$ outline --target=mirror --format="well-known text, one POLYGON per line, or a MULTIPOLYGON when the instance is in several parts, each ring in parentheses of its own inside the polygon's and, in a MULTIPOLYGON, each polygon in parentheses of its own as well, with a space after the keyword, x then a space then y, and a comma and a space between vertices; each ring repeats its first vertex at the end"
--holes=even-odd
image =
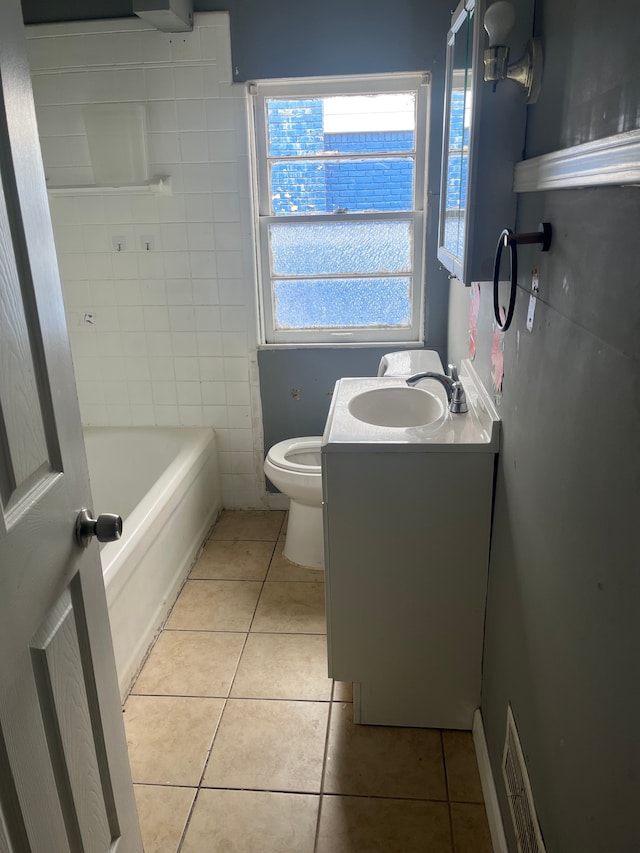
POLYGON ((469 148, 471 128, 473 71, 472 65, 473 47, 474 3, 467 2, 460 5, 454 14, 448 36, 447 53, 445 115, 438 258, 457 277, 462 278, 462 271, 465 246, 469 167, 469 148))

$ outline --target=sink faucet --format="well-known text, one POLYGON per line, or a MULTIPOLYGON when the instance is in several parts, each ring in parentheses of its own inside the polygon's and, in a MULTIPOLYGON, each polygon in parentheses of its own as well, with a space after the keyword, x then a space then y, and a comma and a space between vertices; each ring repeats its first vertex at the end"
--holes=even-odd
POLYGON ((439 382, 445 389, 449 406, 449 411, 456 414, 462 414, 468 411, 464 389, 462 384, 458 378, 458 373, 455 365, 449 365, 450 376, 434 372, 423 372, 410 376, 406 381, 407 385, 413 386, 423 379, 430 378, 439 382))

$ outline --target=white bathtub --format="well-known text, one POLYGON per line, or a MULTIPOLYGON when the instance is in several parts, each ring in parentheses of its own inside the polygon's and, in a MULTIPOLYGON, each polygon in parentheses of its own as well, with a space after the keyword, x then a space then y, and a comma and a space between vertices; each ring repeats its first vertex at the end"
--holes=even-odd
POLYGON ((86 428, 85 439, 95 513, 114 512, 124 517, 123 537, 117 542, 103 544, 101 554, 118 678, 121 694, 125 695, 150 644, 166 616, 193 561, 222 508, 215 434, 212 429, 168 428, 86 428))

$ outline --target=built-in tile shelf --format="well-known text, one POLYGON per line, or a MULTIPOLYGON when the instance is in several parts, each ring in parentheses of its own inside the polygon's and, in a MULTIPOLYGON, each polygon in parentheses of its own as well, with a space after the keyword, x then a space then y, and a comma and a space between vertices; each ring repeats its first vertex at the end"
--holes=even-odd
POLYGON ((144 195, 149 194, 165 196, 172 196, 171 176, 155 176, 147 182, 137 185, 105 186, 91 185, 69 186, 47 186, 49 195, 54 196, 116 195, 144 195))

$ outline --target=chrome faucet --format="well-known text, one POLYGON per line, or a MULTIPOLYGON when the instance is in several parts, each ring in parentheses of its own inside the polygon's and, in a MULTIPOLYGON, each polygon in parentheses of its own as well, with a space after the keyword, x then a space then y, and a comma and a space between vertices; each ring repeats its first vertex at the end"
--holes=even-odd
POLYGON ((456 414, 462 414, 468 411, 465 394, 463 386, 458 377, 458 372, 455 365, 451 364, 448 367, 450 375, 446 375, 434 372, 423 372, 410 376, 406 381, 407 385, 413 386, 423 379, 428 378, 438 381, 445 389, 449 406, 449 411, 456 414))

